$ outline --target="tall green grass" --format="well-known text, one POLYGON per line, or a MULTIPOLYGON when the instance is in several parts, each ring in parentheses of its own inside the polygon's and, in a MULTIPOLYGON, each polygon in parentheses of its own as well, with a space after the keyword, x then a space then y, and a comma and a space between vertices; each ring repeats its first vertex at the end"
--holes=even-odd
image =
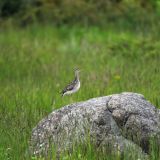
MULTIPOLYGON (((0 36, 0 125, 0 159, 27 159, 27 150, 32 129, 37 123, 41 119, 53 110, 57 109, 67 104, 88 99, 94 97, 118 93, 125 91, 141 93, 156 106, 160 108, 160 51, 160 41, 158 27, 154 26, 148 30, 137 28, 131 30, 127 29, 119 28, 115 26, 109 26, 105 28, 89 27, 91 28, 75 27, 65 27, 55 28, 51 26, 39 26, 35 25, 24 29, 20 29, 12 28, 1 31, 0 36), (62 98, 59 93, 67 83, 71 81, 73 77, 73 70, 76 66, 81 69, 81 89, 74 95, 62 98)), ((68 157, 68 159, 77 159, 74 157, 84 155, 84 159, 96 159, 92 155, 96 157, 99 153, 93 152, 92 148, 88 148, 85 155, 81 148, 78 155, 74 153, 70 156, 65 154, 64 157, 68 157)), ((151 157, 157 154, 157 150, 153 149, 151 153, 151 157)), ((115 159, 111 154, 107 156, 115 159)))

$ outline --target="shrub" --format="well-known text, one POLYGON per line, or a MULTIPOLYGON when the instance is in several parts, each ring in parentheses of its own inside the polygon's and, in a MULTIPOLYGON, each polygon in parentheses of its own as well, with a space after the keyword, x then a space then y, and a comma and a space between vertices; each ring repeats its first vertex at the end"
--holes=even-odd
POLYGON ((1 19, 12 18, 17 19, 21 24, 25 25, 31 22, 37 21, 42 22, 51 22, 55 24, 71 23, 87 23, 91 24, 95 23, 97 24, 106 23, 106 20, 110 19, 112 20, 116 17, 118 17, 122 15, 129 14, 128 9, 128 8, 132 8, 137 7, 137 10, 149 9, 151 10, 157 6, 158 6, 158 0, 147 0, 149 1, 141 0, 130 0, 132 1, 124 0, 98 0, 100 1, 94 0, 39 0, 1 0, 0 5, 0 15, 1 19))

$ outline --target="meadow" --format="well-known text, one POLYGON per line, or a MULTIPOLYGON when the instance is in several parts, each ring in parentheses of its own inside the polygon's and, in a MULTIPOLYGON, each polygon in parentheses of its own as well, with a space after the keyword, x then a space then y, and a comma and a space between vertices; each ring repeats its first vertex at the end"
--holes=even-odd
MULTIPOLYGON (((137 92, 143 94, 151 103, 160 108, 160 38, 159 26, 152 24, 148 27, 147 24, 140 24, 130 27, 126 27, 122 25, 109 25, 105 27, 88 27, 76 26, 72 27, 66 26, 60 27, 56 27, 49 25, 35 25, 24 28, 18 28, 14 27, 0 30, 0 160, 10 160, 35 159, 28 156, 26 151, 28 147, 32 128, 44 117, 52 111, 65 105, 79 101, 83 101, 93 97, 109 95, 126 91, 131 92, 137 92), (68 82, 72 80, 74 75, 73 71, 75 67, 81 68, 81 89, 76 94, 62 98, 60 92, 68 82)), ((105 159, 120 159, 119 156, 115 157, 106 153, 99 155, 90 145, 85 152, 81 149, 76 149, 72 155, 62 155, 62 159, 77 159, 96 160, 98 156, 105 159)), ((156 149, 150 151, 150 160, 156 160, 160 156, 157 147, 153 147, 156 149)), ((125 156, 121 159, 128 159, 125 156)))

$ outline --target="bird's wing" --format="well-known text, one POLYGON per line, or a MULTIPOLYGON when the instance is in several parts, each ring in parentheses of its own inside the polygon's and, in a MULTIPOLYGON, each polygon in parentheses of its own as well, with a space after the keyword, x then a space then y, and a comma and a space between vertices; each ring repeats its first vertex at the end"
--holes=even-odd
POLYGON ((73 90, 75 86, 75 81, 72 82, 63 89, 62 93, 64 93, 68 91, 73 90))

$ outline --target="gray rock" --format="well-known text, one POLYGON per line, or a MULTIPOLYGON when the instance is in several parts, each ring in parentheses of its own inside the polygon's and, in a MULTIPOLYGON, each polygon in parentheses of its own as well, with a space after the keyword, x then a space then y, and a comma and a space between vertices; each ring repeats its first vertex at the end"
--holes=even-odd
POLYGON ((143 95, 130 93, 121 93, 123 94, 113 95, 108 104, 108 108, 112 115, 118 126, 122 131, 122 135, 126 138, 140 145, 145 152, 148 152, 149 146, 149 141, 153 136, 157 136, 160 135, 160 119, 158 114, 159 110, 154 107, 151 103, 144 99, 143 95))
POLYGON ((160 131, 160 115, 159 117, 160 110, 156 109, 153 105, 144 99, 143 95, 134 93, 123 93, 102 97, 94 98, 84 102, 75 103, 54 111, 45 118, 40 121, 37 126, 33 129, 32 133, 30 151, 35 155, 47 155, 50 151, 53 146, 57 151, 70 150, 74 144, 79 143, 85 143, 89 138, 93 144, 95 144, 97 148, 102 148, 109 147, 111 151, 117 151, 124 152, 130 148, 131 150, 135 149, 138 157, 144 156, 142 150, 148 152, 149 139, 153 136, 159 135, 160 131))

